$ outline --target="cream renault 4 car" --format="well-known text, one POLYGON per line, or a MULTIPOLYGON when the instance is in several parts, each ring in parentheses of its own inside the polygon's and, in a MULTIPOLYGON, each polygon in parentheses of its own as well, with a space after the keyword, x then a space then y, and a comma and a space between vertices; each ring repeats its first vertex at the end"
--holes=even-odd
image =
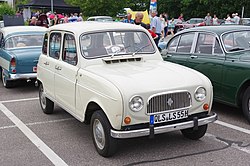
POLYGON ((210 80, 202 74, 186 67, 163 60, 153 40, 147 30, 137 25, 120 23, 80 22, 57 25, 49 28, 44 37, 44 41, 41 55, 38 63, 37 76, 39 88, 39 97, 41 107, 44 113, 49 114, 53 113, 54 103, 58 105, 80 121, 90 124, 93 141, 97 151, 101 155, 105 157, 113 155, 116 151, 118 139, 146 136, 152 137, 156 134, 164 133, 176 130, 180 130, 185 137, 196 140, 202 137, 206 133, 207 125, 217 119, 217 115, 211 111, 213 96, 213 90, 210 80))

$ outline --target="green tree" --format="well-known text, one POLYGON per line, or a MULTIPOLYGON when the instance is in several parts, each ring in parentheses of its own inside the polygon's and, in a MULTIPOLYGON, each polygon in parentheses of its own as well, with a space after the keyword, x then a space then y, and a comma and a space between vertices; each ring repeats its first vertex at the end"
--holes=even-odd
POLYGON ((2 3, 1 5, 0 3, 0 20, 3 20, 3 15, 14 15, 15 13, 14 9, 11 9, 13 8, 6 3, 2 3))

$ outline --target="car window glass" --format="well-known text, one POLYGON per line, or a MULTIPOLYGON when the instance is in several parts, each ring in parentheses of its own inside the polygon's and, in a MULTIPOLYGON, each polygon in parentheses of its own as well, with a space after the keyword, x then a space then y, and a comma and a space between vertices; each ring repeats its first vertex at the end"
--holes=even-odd
POLYGON ((5 42, 5 47, 6 49, 10 49, 20 47, 32 47, 36 46, 37 48, 37 46, 41 47, 42 46, 43 38, 43 34, 35 34, 31 35, 21 35, 9 37, 5 42))
POLYGON ((65 34, 64 39, 63 52, 62 59, 63 61, 73 65, 76 65, 77 64, 77 60, 76 45, 74 36, 70 34, 65 34))
POLYGON ((46 55, 47 55, 47 48, 48 40, 48 36, 47 32, 44 36, 43 46, 42 51, 43 54, 46 55))
POLYGON ((125 54, 133 54, 134 52, 139 53, 153 53, 155 50, 153 45, 150 39, 146 33, 142 32, 126 31, 128 32, 118 32, 114 31, 116 32, 104 32, 89 34, 81 36, 80 40, 81 50, 84 56, 88 58, 89 58, 118 55, 125 54))
POLYGON ((220 46, 218 39, 216 39, 214 49, 214 54, 223 54, 223 52, 220 46))
POLYGON ((61 42, 61 33, 51 33, 49 43, 49 56, 56 59, 59 59, 60 54, 61 42))
POLYGON ((202 33, 203 34, 199 34, 197 44, 195 49, 195 53, 204 54, 212 54, 213 46, 215 40, 215 36, 210 34, 206 34, 202 33))
POLYGON ((179 37, 180 36, 176 37, 172 40, 170 42, 168 46, 168 52, 175 52, 176 50, 179 38, 179 37))
POLYGON ((223 35, 222 39, 225 49, 229 52, 242 50, 249 49, 250 47, 250 31, 240 31, 236 32, 231 32, 223 35))
POLYGON ((0 31, 0 46, 1 48, 4 47, 4 40, 3 35, 0 31))
POLYGON ((177 52, 186 53, 190 53, 194 37, 194 33, 189 33, 191 34, 185 34, 181 36, 179 44, 177 48, 177 52))

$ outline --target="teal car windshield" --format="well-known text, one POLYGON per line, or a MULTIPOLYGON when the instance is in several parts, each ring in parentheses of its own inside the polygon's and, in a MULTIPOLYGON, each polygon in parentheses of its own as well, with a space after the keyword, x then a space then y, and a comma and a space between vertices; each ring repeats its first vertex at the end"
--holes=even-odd
POLYGON ((151 54, 155 52, 155 49, 153 44, 151 40, 147 34, 143 32, 135 31, 126 31, 122 32, 122 31, 112 31, 108 32, 102 32, 83 35, 80 38, 80 40, 81 50, 84 57, 89 58, 103 57, 120 55, 131 54, 131 55, 138 54, 151 54))
POLYGON ((5 49, 10 49, 22 47, 27 47, 38 46, 42 46, 43 38, 43 34, 36 35, 32 34, 33 35, 21 35, 9 37, 5 42, 5 49))
POLYGON ((236 31, 238 32, 233 32, 227 33, 222 36, 222 40, 225 48, 227 52, 231 52, 244 50, 248 50, 250 47, 250 31, 236 31))

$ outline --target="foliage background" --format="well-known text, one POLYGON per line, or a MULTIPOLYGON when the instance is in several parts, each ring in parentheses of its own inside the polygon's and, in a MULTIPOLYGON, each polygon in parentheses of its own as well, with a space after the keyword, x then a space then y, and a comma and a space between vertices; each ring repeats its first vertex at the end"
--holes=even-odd
MULTIPOLYGON (((225 18, 227 14, 238 13, 241 15, 242 7, 245 7, 244 17, 250 17, 250 0, 243 0, 239 1, 231 0, 224 1, 226 0, 158 0, 158 13, 166 12, 172 17, 178 17, 180 13, 183 13, 186 20, 192 17, 205 17, 208 12, 212 14, 216 14, 220 18, 225 18)), ((109 15, 115 17, 117 13, 123 12, 123 8, 130 8, 136 11, 143 11, 149 8, 150 0, 65 0, 66 3, 75 6, 79 6, 84 16, 103 15, 109 15)), ((29 2, 32 0, 16 0, 16 4, 24 4, 29 2)))

